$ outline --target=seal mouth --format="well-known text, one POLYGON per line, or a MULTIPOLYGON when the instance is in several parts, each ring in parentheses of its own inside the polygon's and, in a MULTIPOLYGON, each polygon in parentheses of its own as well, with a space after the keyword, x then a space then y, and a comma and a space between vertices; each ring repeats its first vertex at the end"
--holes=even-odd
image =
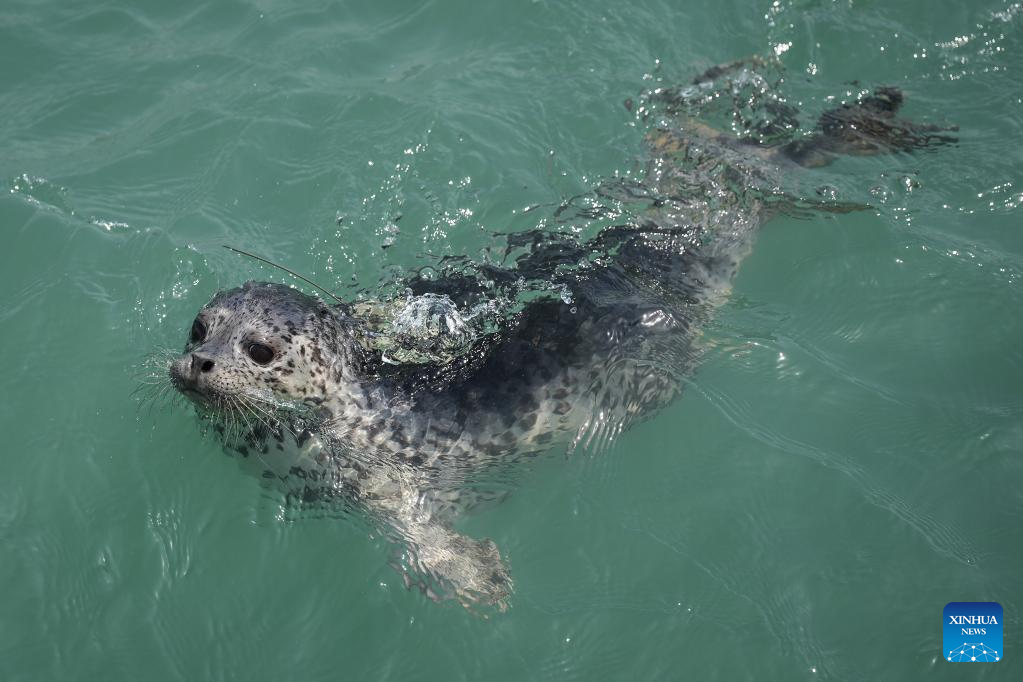
POLYGON ((178 391, 187 398, 196 402, 207 402, 206 396, 200 391, 194 388, 186 386, 177 386, 178 391))
POLYGON ((176 365, 172 365, 169 371, 171 383, 176 390, 189 400, 203 404, 210 402, 208 396, 197 387, 194 382, 183 376, 176 365))
POLYGON ((204 405, 209 403, 209 397, 197 388, 179 380, 172 380, 175 389, 183 396, 187 399, 195 403, 204 405))

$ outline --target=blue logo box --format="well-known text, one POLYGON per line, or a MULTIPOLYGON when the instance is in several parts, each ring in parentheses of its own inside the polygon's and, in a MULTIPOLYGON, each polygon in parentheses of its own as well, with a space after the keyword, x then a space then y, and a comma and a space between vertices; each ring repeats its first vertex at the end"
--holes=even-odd
POLYGON ((945 606, 943 613, 944 620, 943 635, 944 659, 951 662, 999 662, 1003 656, 1003 610, 1000 604, 993 602, 951 602, 945 606))

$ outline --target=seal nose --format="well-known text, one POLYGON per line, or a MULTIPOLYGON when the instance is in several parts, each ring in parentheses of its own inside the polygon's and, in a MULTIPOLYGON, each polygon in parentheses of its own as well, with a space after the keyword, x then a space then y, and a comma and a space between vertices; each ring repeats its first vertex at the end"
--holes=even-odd
POLYGON ((199 372, 208 373, 214 368, 214 361, 208 357, 197 353, 191 353, 191 372, 193 377, 198 376, 199 372))

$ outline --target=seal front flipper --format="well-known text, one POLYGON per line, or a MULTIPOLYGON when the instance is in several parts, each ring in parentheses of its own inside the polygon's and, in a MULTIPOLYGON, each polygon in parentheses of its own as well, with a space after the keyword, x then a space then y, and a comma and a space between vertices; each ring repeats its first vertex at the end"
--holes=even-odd
POLYGON ((455 599, 467 608, 493 607, 500 611, 505 611, 513 586, 511 578, 494 542, 489 539, 478 540, 459 533, 439 522, 429 521, 423 523, 405 524, 401 531, 404 545, 394 566, 402 575, 408 588, 416 587, 429 597, 437 601, 455 599))
POLYGON ((427 469, 392 464, 375 468, 372 475, 363 481, 358 496, 359 503, 377 525, 395 544, 395 553, 391 563, 403 577, 406 587, 416 587, 435 601, 454 599, 469 609, 489 608, 505 611, 512 588, 512 580, 494 542, 488 539, 479 540, 457 532, 451 525, 452 518, 465 509, 457 483, 439 485, 427 469))

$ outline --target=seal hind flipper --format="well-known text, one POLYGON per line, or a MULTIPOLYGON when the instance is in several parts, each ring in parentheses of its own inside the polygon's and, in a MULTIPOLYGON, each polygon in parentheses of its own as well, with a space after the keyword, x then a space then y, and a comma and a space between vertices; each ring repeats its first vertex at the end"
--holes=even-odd
POLYGON ((813 129, 800 135, 799 111, 779 93, 781 63, 776 59, 754 56, 711 67, 695 78, 688 87, 659 87, 647 93, 645 100, 649 106, 639 108, 645 118, 657 109, 674 118, 695 138, 727 145, 745 144, 748 154, 771 160, 787 160, 811 168, 830 165, 837 155, 871 155, 900 152, 905 153, 957 142, 957 126, 921 123, 895 117, 905 100, 903 90, 893 86, 880 86, 851 102, 826 110, 819 116, 813 129), (731 118, 732 134, 700 121, 717 102, 724 102, 733 101, 732 109, 724 113, 731 118), (767 71, 772 68, 778 72, 779 78, 775 81, 767 77, 767 71))
POLYGON ((883 86, 876 88, 872 94, 861 98, 856 102, 825 111, 818 120, 816 132, 809 136, 786 144, 780 150, 782 155, 804 167, 818 167, 832 163, 835 154, 854 155, 870 155, 899 152, 906 153, 930 147, 956 143, 958 138, 947 133, 958 131, 958 126, 944 126, 918 123, 895 117, 905 98, 900 88, 883 86))

